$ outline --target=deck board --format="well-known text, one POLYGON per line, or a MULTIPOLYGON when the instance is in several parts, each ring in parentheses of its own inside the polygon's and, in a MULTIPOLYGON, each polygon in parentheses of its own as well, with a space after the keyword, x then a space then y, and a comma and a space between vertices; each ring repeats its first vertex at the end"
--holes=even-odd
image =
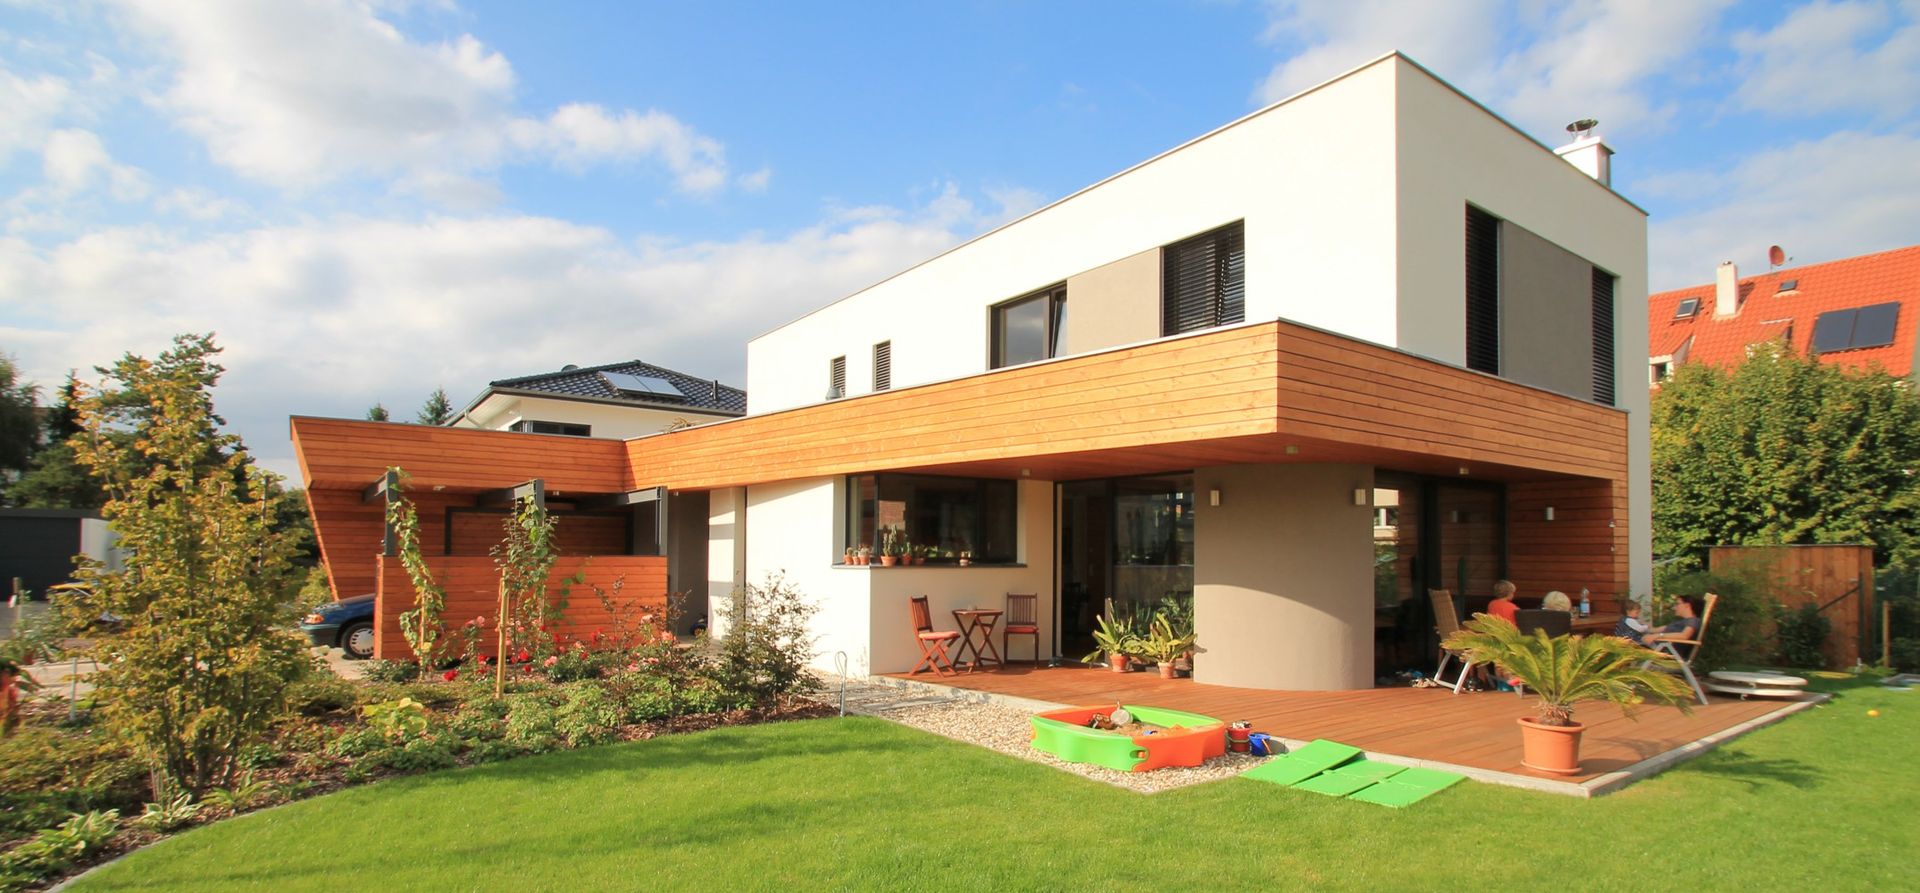
POLYGON ((1013 665, 1005 669, 938 678, 922 674, 913 680, 1061 704, 1139 703, 1190 711, 1229 720, 1249 720, 1256 730, 1294 739, 1327 738, 1376 752, 1580 784, 1776 711, 1782 702, 1715 698, 1689 715, 1674 707, 1643 707, 1631 720, 1610 704, 1582 704, 1577 718, 1588 725, 1582 743, 1583 775, 1559 778, 1522 767, 1517 717, 1533 715, 1535 697, 1492 692, 1455 694, 1445 689, 1388 688, 1330 692, 1273 691, 1209 685, 1187 680, 1163 680, 1149 673, 1116 674, 1104 669, 1013 665))

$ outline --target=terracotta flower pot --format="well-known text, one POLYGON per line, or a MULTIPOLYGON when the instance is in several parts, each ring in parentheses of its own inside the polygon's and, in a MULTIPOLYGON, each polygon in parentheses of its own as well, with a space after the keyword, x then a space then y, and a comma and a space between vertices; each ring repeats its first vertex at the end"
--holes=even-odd
POLYGON ((881 558, 881 563, 883 567, 891 567, 895 565, 897 560, 897 556, 889 555, 883 555, 881 558))
POLYGON ((1171 662, 1163 662, 1158 665, 1160 678, 1165 679, 1172 679, 1176 678, 1176 666, 1171 662))
POLYGON ((1585 725, 1577 723, 1567 726, 1549 726, 1524 717, 1517 720, 1522 729, 1523 765, 1533 770, 1560 775, 1576 775, 1581 772, 1579 753, 1580 737, 1585 725))
POLYGON ((1128 656, 1121 654, 1111 654, 1107 657, 1111 672, 1122 673, 1128 672, 1130 668, 1128 656))

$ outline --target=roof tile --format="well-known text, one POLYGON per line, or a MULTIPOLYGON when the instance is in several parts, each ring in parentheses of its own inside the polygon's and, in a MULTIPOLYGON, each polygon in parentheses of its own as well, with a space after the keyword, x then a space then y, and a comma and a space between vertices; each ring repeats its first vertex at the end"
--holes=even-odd
POLYGON ((651 397, 645 399, 630 397, 614 390, 600 377, 599 372, 615 372, 666 379, 688 397, 684 402, 672 401, 672 405, 681 405, 689 408, 744 413, 746 409, 746 391, 719 383, 717 380, 699 378, 644 362, 638 359, 607 364, 491 381, 490 387, 519 389, 626 402, 638 405, 666 405, 671 398, 651 397))

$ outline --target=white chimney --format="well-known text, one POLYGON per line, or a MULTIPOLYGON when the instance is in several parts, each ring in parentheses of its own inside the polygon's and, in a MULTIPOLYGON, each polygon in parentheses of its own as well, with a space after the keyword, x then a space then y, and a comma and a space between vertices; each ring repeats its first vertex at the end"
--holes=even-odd
POLYGON ((1572 142, 1556 150, 1555 154, 1603 185, 1610 187, 1610 160, 1614 152, 1594 130, 1598 123, 1595 119, 1583 119, 1568 125, 1566 129, 1574 138, 1572 142))
POLYGON ((1715 318, 1722 319, 1734 317, 1738 312, 1738 276, 1736 264, 1731 261, 1725 261, 1717 267, 1715 287, 1715 318))

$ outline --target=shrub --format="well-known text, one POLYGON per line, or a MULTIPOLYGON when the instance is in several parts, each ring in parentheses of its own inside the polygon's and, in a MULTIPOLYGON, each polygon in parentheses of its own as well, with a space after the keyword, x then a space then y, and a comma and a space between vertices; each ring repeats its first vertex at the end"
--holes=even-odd
POLYGON ((1920 672, 1920 638, 1898 638, 1891 641, 1890 663, 1896 669, 1907 672, 1920 672))
POLYGON ((73 815, 58 826, 39 831, 32 839, 0 855, 0 890, 6 893, 27 888, 70 867, 81 859, 101 848, 115 833, 118 823, 118 811, 106 810, 73 815))
POLYGON ((233 812, 239 812, 265 801, 271 794, 270 786, 256 779, 251 771, 245 773, 231 787, 210 791, 203 800, 207 805, 233 812))
POLYGON ((420 677, 420 666, 414 662, 377 659, 371 659, 363 663, 364 676, 369 681, 383 683, 405 683, 414 681, 420 677))
POLYGON ((529 692, 506 696, 507 708, 503 740, 524 752, 539 753, 555 749, 560 741, 555 709, 544 692, 529 692))
POLYGON ((164 793, 146 804, 142 814, 133 821, 150 830, 166 832, 187 824, 200 812, 201 805, 194 802, 189 792, 181 791, 177 793, 164 793))
POLYGON ((391 745, 385 735, 375 729, 363 726, 346 730, 326 746, 326 751, 336 756, 352 758, 361 756, 391 745))
POLYGON ((1823 668, 1827 662, 1822 650, 1831 630, 1832 622, 1822 615, 1818 604, 1808 603, 1792 609, 1782 608, 1777 624, 1778 657, 1786 666, 1796 668, 1823 668))
POLYGON ((0 739, 0 840, 13 839, 39 829, 51 827, 71 813, 108 809, 135 809, 143 799, 148 785, 148 771, 128 744, 98 727, 65 730, 29 725, 10 738, 0 739))
POLYGON ((713 678, 727 694, 751 704, 810 693, 818 686, 807 666, 816 651, 809 621, 819 608, 779 574, 769 575, 764 586, 746 585, 736 590, 731 604, 721 609, 727 626, 713 678))
POLYGON ((429 720, 425 707, 408 696, 396 700, 368 705, 361 710, 368 728, 389 742, 397 744, 422 736, 428 728, 429 720))
MULTIPOLYGON (((1696 600, 1709 591, 1721 596, 1715 606, 1703 645, 1693 664, 1696 673, 1737 665, 1765 664, 1773 658, 1774 647, 1769 632, 1779 600, 1773 584, 1757 569, 1737 567, 1716 572, 1685 572, 1666 576, 1662 587, 1669 596, 1688 596, 1696 600)), ((1650 622, 1663 623, 1671 616, 1659 612, 1672 602, 1656 599, 1656 617, 1650 622)))
POLYGON ((430 708, 443 709, 454 707, 465 701, 469 693, 465 687, 455 686, 437 683, 412 683, 401 688, 404 695, 430 708))
POLYGON ((379 748, 371 752, 361 761, 362 765, 371 768, 385 768, 400 772, 425 771, 452 767, 458 763, 455 756, 458 740, 449 735, 425 735, 408 741, 404 744, 379 748))
POLYGON ((289 709, 304 716, 320 716, 350 709, 357 705, 360 695, 360 689, 349 681, 330 675, 315 675, 292 684, 288 687, 286 696, 289 709))
POLYGON ((604 685, 593 681, 582 681, 566 686, 565 699, 555 713, 555 728, 560 737, 570 748, 602 743, 613 740, 625 719, 623 705, 610 694, 604 685))
POLYGON ((617 652, 592 651, 583 643, 575 641, 571 646, 544 660, 542 671, 552 682, 563 683, 579 680, 599 678, 609 669, 617 664, 621 657, 617 652))
POLYGON ((635 723, 658 721, 675 715, 676 710, 672 684, 663 677, 636 673, 619 676, 613 690, 617 693, 626 720, 635 723))

